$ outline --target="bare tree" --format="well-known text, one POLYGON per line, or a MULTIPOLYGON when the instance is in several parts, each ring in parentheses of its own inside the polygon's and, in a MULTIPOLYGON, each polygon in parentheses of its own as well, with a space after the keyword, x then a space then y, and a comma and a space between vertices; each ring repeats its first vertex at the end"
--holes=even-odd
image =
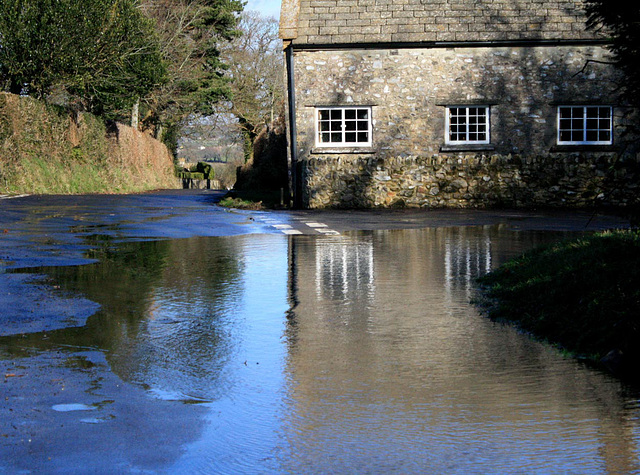
POLYGON ((230 78, 231 98, 229 105, 230 112, 236 116, 241 131, 243 135, 245 162, 252 158, 254 140, 263 129, 271 125, 284 106, 283 57, 278 32, 278 20, 265 17, 254 11, 245 11, 241 16, 238 28, 241 32, 240 36, 221 49, 222 59, 230 66, 227 73, 230 78))

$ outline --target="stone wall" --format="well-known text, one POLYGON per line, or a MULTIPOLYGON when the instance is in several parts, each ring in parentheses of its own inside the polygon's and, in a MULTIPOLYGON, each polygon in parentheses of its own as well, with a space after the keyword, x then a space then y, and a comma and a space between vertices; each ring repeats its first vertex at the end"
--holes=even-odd
POLYGON ((607 51, 601 46, 527 46, 337 50, 294 50, 298 169, 303 205, 308 207, 437 206, 481 206, 501 203, 520 206, 543 204, 581 206, 592 204, 597 197, 603 203, 625 203, 633 199, 638 155, 637 136, 632 129, 633 111, 621 103, 615 92, 616 73, 608 63, 607 51), (350 106, 368 105, 372 108, 373 146, 367 149, 332 149, 315 147, 315 106, 350 106), (574 104, 614 105, 614 145, 605 147, 557 146, 556 116, 557 106, 574 104), (491 143, 478 149, 444 145, 446 105, 490 105, 491 143))
POLYGON ((370 157, 326 159, 313 159, 302 163, 301 174, 305 190, 304 205, 310 208, 373 208, 380 207, 471 208, 496 206, 517 207, 549 206, 558 207, 624 206, 638 203, 640 172, 640 161, 637 157, 621 161, 615 153, 586 154, 577 153, 525 158, 517 155, 461 154, 457 156, 409 157, 382 159, 370 157))

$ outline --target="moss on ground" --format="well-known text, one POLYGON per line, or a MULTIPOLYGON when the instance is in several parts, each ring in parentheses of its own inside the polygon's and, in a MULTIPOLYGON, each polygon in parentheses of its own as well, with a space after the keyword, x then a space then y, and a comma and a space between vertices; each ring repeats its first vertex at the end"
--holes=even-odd
POLYGON ((601 233, 578 239, 561 242, 536 249, 508 262, 495 271, 479 279, 483 289, 484 301, 489 317, 496 320, 513 322, 522 329, 559 346, 572 354, 597 362, 609 354, 622 355, 622 365, 617 365, 619 370, 629 369, 640 361, 640 232, 636 230, 621 230, 601 233))

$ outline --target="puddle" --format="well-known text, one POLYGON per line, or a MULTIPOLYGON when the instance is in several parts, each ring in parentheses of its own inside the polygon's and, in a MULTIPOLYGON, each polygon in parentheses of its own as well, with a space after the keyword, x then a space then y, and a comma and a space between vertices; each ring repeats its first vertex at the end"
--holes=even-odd
MULTIPOLYGON (((605 374, 599 373, 508 327, 486 320, 470 303, 475 291, 475 279, 525 249, 569 235, 538 231, 513 231, 497 225, 348 233, 338 236, 259 235, 119 243, 107 240, 90 241, 86 257, 96 261, 84 266, 37 268, 62 291, 97 304, 83 326, 0 338, 3 360, 27 368, 25 378, 10 378, 0 394, 11 399, 38 382, 78 402, 87 391, 104 402, 97 404, 59 402, 46 406, 56 412, 94 411, 108 407, 108 414, 81 418, 82 425, 62 430, 78 444, 71 456, 62 441, 40 441, 41 451, 30 455, 47 467, 47 457, 64 458, 69 464, 83 459, 87 470, 109 467, 176 473, 327 473, 638 473, 640 416, 637 392, 605 374)), ((42 431, 47 417, 29 411, 23 399, 20 403, 42 431)))

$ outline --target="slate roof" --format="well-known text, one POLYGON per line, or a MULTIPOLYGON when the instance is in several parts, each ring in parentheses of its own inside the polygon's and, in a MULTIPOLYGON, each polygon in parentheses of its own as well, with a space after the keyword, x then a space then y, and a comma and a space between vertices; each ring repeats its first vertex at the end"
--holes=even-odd
POLYGON ((529 41, 534 40, 588 40, 597 38, 595 32, 586 30, 582 0, 283 0, 281 18, 281 37, 300 45, 328 45, 368 43, 529 41))

